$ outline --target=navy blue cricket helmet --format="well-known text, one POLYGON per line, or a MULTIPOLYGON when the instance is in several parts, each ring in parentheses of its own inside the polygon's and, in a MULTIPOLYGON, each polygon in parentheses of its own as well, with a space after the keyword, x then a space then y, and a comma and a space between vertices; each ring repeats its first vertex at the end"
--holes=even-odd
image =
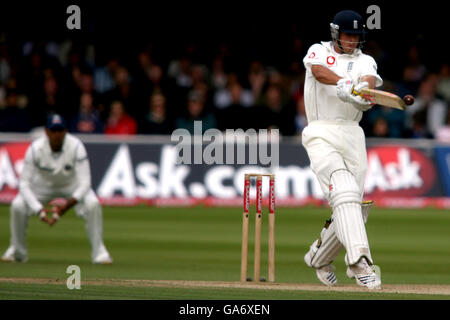
POLYGON ((340 48, 342 49, 340 41, 340 34, 343 33, 352 34, 356 34, 360 35, 360 36, 357 48, 362 48, 365 41, 365 37, 366 31, 363 19, 361 15, 356 12, 352 10, 343 10, 336 14, 334 18, 332 23, 330 23, 331 36, 333 41, 337 43, 340 48))

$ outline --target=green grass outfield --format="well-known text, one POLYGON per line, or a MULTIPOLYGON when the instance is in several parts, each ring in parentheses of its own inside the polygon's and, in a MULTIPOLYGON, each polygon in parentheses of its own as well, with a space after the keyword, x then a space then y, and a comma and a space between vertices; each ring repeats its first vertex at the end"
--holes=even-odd
MULTIPOLYGON (((238 283, 240 274, 241 222, 241 208, 164 208, 144 207, 122 208, 104 207, 104 240, 114 259, 113 265, 92 265, 90 261, 90 249, 83 221, 70 210, 52 229, 34 217, 30 219, 28 231, 29 263, 0 263, 0 299, 240 299, 450 299, 450 294, 431 295, 424 292, 419 294, 387 292, 351 291, 327 290, 323 291, 289 288, 263 287, 259 288, 190 286, 176 285, 183 282, 207 281, 213 283, 238 283), (81 269, 81 290, 68 290, 64 284, 68 276, 65 269, 70 265, 78 265, 81 269), (127 285, 126 280, 174 280, 173 284, 127 285), (21 278, 21 281, 6 281, 5 278, 21 278), (105 285, 93 280, 105 280, 105 285)), ((367 229, 375 264, 380 267, 383 285, 450 285, 450 211, 430 209, 410 210, 391 210, 374 208, 369 217, 367 229)), ((318 284, 314 271, 304 264, 303 257, 310 244, 317 236, 329 214, 327 209, 317 208, 278 208, 276 219, 276 283, 281 284, 318 284)), ((9 206, 0 206, 0 251, 6 250, 9 242, 9 206)), ((339 283, 345 289, 358 289, 354 281, 345 277, 344 253, 335 261, 339 283)), ((267 220, 263 219, 262 237, 262 274, 267 275, 267 220)), ((249 247, 249 274, 252 273, 253 215, 250 222, 249 247)))

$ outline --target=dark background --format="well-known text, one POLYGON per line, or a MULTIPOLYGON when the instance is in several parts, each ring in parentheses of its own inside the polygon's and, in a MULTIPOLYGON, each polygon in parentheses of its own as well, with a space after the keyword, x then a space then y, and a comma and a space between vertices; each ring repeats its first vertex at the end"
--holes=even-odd
POLYGON ((252 58, 257 58, 273 65, 281 64, 291 44, 290 40, 296 37, 301 38, 304 43, 305 51, 313 42, 329 40, 329 24, 337 12, 343 9, 350 9, 360 12, 366 20, 369 16, 366 12, 368 5, 375 4, 381 8, 381 30, 371 30, 366 40, 374 40, 381 45, 389 57, 389 61, 379 73, 395 76, 395 72, 399 72, 408 49, 412 45, 417 45, 421 50, 421 60, 426 61, 431 70, 437 68, 441 62, 449 60, 447 52, 447 10, 442 2, 430 1, 423 2, 383 1, 313 1, 183 1, 110 1, 45 1, 33 2, 29 1, 7 2, 1 5, 1 30, 5 30, 10 37, 19 42, 26 40, 63 40, 69 37, 80 44, 93 43, 101 55, 107 55, 109 51, 115 51, 125 58, 131 52, 152 44, 155 53, 162 63, 180 55, 189 44, 196 44, 203 57, 211 56, 222 43, 228 43, 232 52, 240 54, 237 63, 242 63, 252 58), (67 30, 66 25, 67 14, 66 9, 71 3, 81 7, 82 30, 67 30))

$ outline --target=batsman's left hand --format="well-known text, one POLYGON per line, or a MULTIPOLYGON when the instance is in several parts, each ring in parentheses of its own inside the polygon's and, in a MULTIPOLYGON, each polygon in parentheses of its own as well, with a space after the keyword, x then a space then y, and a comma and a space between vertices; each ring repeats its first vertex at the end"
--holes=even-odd
POLYGON ((368 82, 364 81, 362 82, 361 82, 355 85, 353 89, 354 92, 359 95, 360 94, 362 89, 367 88, 368 88, 368 82))
POLYGON ((361 82, 354 86, 353 90, 352 88, 352 93, 351 103, 359 110, 363 112, 368 110, 374 105, 373 102, 369 101, 365 99, 359 94, 363 88, 368 88, 368 82, 363 81, 365 82, 361 82), (356 94, 353 93, 354 92, 356 92, 356 94))

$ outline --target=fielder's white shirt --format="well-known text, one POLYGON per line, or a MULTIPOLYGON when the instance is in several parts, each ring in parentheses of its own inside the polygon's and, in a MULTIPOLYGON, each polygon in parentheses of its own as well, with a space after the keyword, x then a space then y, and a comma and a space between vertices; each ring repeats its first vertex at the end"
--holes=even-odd
POLYGON ((91 180, 89 163, 86 150, 82 142, 76 137, 66 132, 61 151, 56 153, 52 151, 48 139, 46 135, 34 141, 27 150, 25 156, 23 169, 21 175, 19 187, 19 191, 31 209, 36 213, 40 211, 43 207, 39 200, 37 195, 56 195, 62 191, 71 193, 74 198, 78 200, 82 199, 91 188, 91 180))
POLYGON ((381 78, 377 73, 377 65, 374 59, 370 56, 362 53, 360 49, 355 49, 354 54, 339 54, 334 49, 332 41, 312 45, 303 60, 306 70, 304 89, 304 95, 306 112, 309 123, 316 120, 325 120, 330 121, 343 120, 347 120, 359 122, 362 117, 362 112, 357 109, 350 103, 345 103, 338 98, 335 85, 328 85, 318 82, 312 73, 311 68, 314 65, 320 65, 328 68, 340 77, 347 78, 351 78, 355 84, 359 83, 363 76, 370 75, 376 77, 376 87, 381 86, 383 82, 381 78))

